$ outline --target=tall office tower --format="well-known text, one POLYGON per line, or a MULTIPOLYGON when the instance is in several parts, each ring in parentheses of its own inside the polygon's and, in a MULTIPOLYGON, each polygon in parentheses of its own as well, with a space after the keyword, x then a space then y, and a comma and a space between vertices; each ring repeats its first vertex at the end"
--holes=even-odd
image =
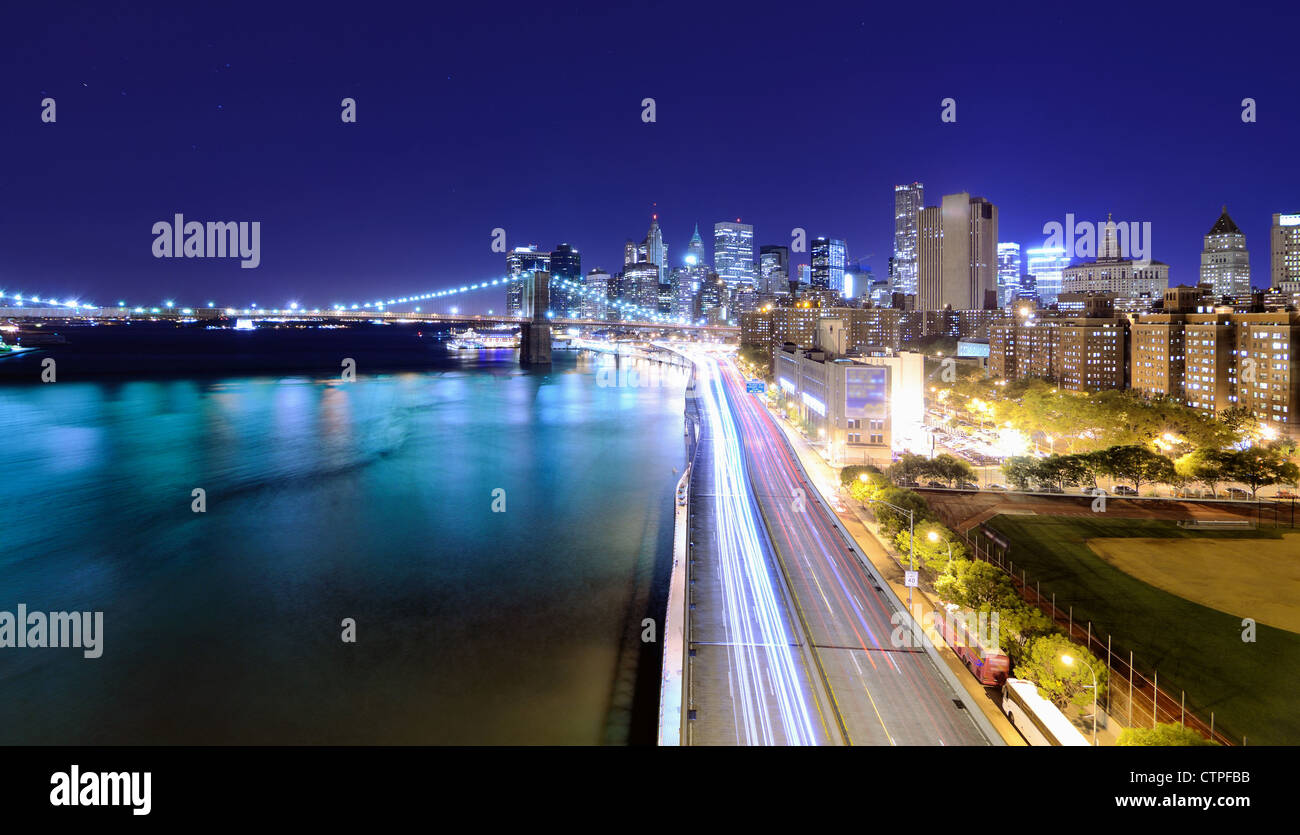
POLYGON ((667 259, 667 247, 664 243, 662 234, 655 213, 652 217, 652 222, 645 240, 639 249, 641 256, 639 260, 657 265, 660 269, 660 283, 669 283, 670 269, 667 259))
POLYGON ((1232 296, 1249 295, 1251 290, 1249 256, 1244 235, 1228 214, 1225 205, 1219 217, 1204 238, 1204 246, 1201 256, 1200 283, 1212 285, 1215 296, 1232 296))
POLYGON ((636 243, 630 239, 625 242, 624 253, 624 267, 645 260, 644 255, 644 246, 636 243))
POLYGON ((789 247, 780 245, 765 245, 760 248, 758 275, 758 288, 760 293, 782 296, 790 295, 789 247))
POLYGON ((892 284, 892 291, 912 295, 917 295, 918 267, 918 214, 924 207, 924 185, 918 182, 907 185, 895 185, 895 221, 892 284))
POLYGON ((524 274, 528 272, 550 271, 550 253, 540 252, 535 244, 524 247, 517 247, 507 253, 507 316, 521 316, 523 309, 523 294, 525 278, 524 274))
POLYGON ((714 271, 730 289, 742 284, 752 286, 754 282, 753 265, 753 226, 737 222, 714 223, 714 271))
MULTIPOLYGON (((693 234, 687 246, 684 261, 688 266, 692 266, 705 267, 709 266, 707 253, 701 236, 696 223, 693 234)), ((707 272, 704 277, 707 278, 707 272)))
POLYGON ((998 291, 998 307, 1005 307, 1013 301, 1018 293, 1021 273, 1021 256, 1020 243, 999 243, 997 247, 998 265, 997 287, 998 291))
POLYGON ((671 312, 672 317, 690 322, 695 319, 696 298, 702 281, 700 273, 705 268, 686 265, 673 268, 671 280, 673 302, 671 312))
POLYGON ((1271 286, 1277 288, 1284 282, 1300 282, 1300 214, 1276 214, 1272 215, 1271 242, 1271 286))
POLYGON ((1062 289, 1062 280, 1063 270, 1069 266, 1071 258, 1063 247, 1039 247, 1025 250, 1027 273, 1033 276, 1035 292, 1042 305, 1047 306, 1055 303, 1062 289))
POLYGON ((584 279, 581 269, 580 253, 567 243, 561 243, 550 254, 549 260, 551 277, 550 297, 551 301, 551 310, 556 318, 575 318, 584 295, 580 289, 569 289, 561 281, 567 281, 580 286, 584 279))
POLYGON ((586 274, 585 282, 586 293, 581 304, 582 317, 594 320, 607 320, 610 306, 608 302, 614 287, 610 274, 597 267, 586 274))
POLYGON ((996 206, 984 199, 964 192, 944 196, 939 207, 927 207, 919 213, 917 227, 917 310, 939 310, 949 306, 956 310, 985 308, 997 286, 997 242, 998 214, 996 206))
POLYGON ((844 291, 844 270, 846 257, 844 240, 817 237, 813 239, 810 250, 811 262, 811 286, 828 289, 838 294, 844 291))
POLYGON ((624 314, 624 319, 645 319, 649 313, 657 312, 659 302, 659 266, 645 261, 630 265, 625 268, 621 291, 621 301, 639 306, 641 310, 624 314))
POLYGON ((696 300, 696 319, 703 318, 712 322, 717 321, 725 316, 725 307, 727 299, 727 286, 718 273, 711 273, 701 287, 696 300))

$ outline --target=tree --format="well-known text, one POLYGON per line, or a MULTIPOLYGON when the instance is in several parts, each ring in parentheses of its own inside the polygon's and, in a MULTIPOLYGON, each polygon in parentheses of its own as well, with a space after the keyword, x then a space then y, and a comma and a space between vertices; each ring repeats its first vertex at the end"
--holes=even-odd
POLYGON ((928 474, 947 483, 949 487, 954 486, 954 482, 959 483, 973 480, 975 476, 973 467, 965 461, 947 453, 941 453, 928 462, 928 474))
POLYGON ((1117 479, 1124 479, 1133 482, 1135 491, 1140 492, 1141 485, 1145 483, 1167 483, 1173 475, 1173 465, 1169 458, 1140 445, 1123 445, 1110 447, 1102 451, 1097 460, 1105 473, 1117 479))
POLYGON ((1053 633, 1056 627, 1051 619, 1041 609, 1022 600, 1012 602, 998 610, 999 618, 1000 646, 1013 660, 1018 662, 1025 656, 1029 645, 1035 638, 1053 633))
POLYGON ((1251 489, 1253 499, 1260 487, 1280 483, 1295 483, 1300 477, 1300 468, 1287 457, 1291 447, 1281 441, 1254 445, 1244 450, 1236 450, 1224 454, 1224 474, 1226 479, 1245 484, 1251 489))
POLYGON ((913 512, 916 525, 931 518, 931 514, 927 504, 921 496, 913 491, 892 487, 888 487, 878 491, 870 506, 884 534, 892 539, 901 530, 906 530, 909 525, 909 519, 907 514, 894 509, 893 505, 913 512))
POLYGON ((987 606, 997 609, 1007 608, 1016 604, 1020 598, 1009 578, 999 569, 986 561, 962 559, 953 561, 950 570, 936 581, 935 589, 944 600, 966 608, 977 609, 987 606))
POLYGON ((849 465, 842 468, 840 472, 840 479, 843 487, 849 487, 854 481, 858 480, 864 475, 882 472, 879 468, 873 465, 849 465))
POLYGON ((1061 634, 1049 634, 1031 640, 1023 660, 1015 666, 1015 677, 1035 681, 1041 695, 1062 709, 1073 703, 1086 710, 1091 710, 1094 697, 1092 692, 1093 674, 1096 673, 1098 690, 1096 697, 1099 704, 1104 695, 1108 669, 1088 651, 1061 634), (1066 655, 1075 660, 1067 666, 1062 659, 1066 655))
POLYGON ((929 469, 930 461, 924 456, 906 452, 900 459, 892 464, 888 470, 888 475, 896 483, 916 481, 921 477, 925 476, 929 469))
POLYGON ((1178 459, 1175 463, 1176 471, 1188 479, 1202 483, 1217 498, 1217 485, 1225 480, 1226 464, 1227 460, 1225 454, 1217 449, 1201 448, 1178 459))
POLYGON ((1154 728, 1127 728, 1122 731, 1116 743, 1119 746, 1214 746, 1219 743, 1207 739, 1194 730, 1171 723, 1160 723, 1154 728))
MULTIPOLYGON (((938 522, 926 521, 917 524, 915 528, 916 542, 915 552, 919 564, 935 574, 943 573, 949 564, 949 545, 951 545, 952 561, 963 560, 967 557, 966 547, 957 535, 938 522)), ((899 552, 906 555, 911 553, 911 539, 907 530, 903 529, 894 537, 894 542, 899 552)))
POLYGON ((851 498, 865 505, 875 499, 882 490, 893 487, 891 483, 882 472, 865 473, 866 478, 856 478, 849 486, 849 491, 851 498))
POLYGON ((1005 460, 1002 468, 1009 485, 1020 490, 1025 490, 1029 489, 1031 482, 1036 482, 1040 473, 1039 459, 1032 456, 1012 456, 1005 460))

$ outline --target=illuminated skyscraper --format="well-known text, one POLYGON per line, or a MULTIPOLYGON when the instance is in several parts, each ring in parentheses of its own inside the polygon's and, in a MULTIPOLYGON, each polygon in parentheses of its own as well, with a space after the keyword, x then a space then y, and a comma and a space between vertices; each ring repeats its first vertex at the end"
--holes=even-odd
POLYGON ((918 214, 924 207, 924 187, 922 183, 916 182, 909 185, 895 185, 895 220, 893 274, 894 280, 893 291, 913 295, 917 294, 918 268, 917 264, 918 230, 918 214))
POLYGON ((581 254, 568 243, 561 243, 550 254, 549 261, 551 277, 550 297, 551 303, 551 310, 556 317, 565 318, 577 318, 583 295, 581 291, 568 289, 560 280, 562 279, 580 286, 585 279, 581 270, 581 254))
POLYGON ((645 240, 642 246, 643 261, 657 265, 660 269, 660 275, 659 279, 661 283, 669 283, 670 269, 667 259, 667 247, 664 243, 662 234, 655 213, 652 217, 652 222, 645 240))
POLYGON ((1244 235, 1227 213, 1225 204, 1219 217, 1204 238, 1204 247, 1201 256, 1200 283, 1212 285, 1214 294, 1218 296, 1248 296, 1251 290, 1249 256, 1244 235))
POLYGON ((709 266, 707 253, 698 229, 698 225, 696 223, 693 234, 688 244, 684 262, 689 266, 707 267, 709 266))
POLYGON ((996 206, 983 198, 963 192, 943 196, 941 206, 922 209, 917 222, 917 310, 928 311, 950 307, 954 310, 984 309, 997 284, 997 242, 998 214, 996 206))
POLYGON ((1278 214, 1274 213, 1271 231, 1271 286, 1276 288, 1284 282, 1300 282, 1300 214, 1278 214))
POLYGON ((753 251, 753 226, 737 222, 714 223, 714 270, 723 282, 729 287, 754 284, 753 251))
POLYGON ((1058 247, 1040 247, 1025 250, 1027 272, 1034 277, 1035 292, 1042 305, 1049 306, 1055 302, 1062 289, 1062 270, 1069 265, 1071 260, 1064 248, 1058 247))
POLYGON ((844 272, 846 257, 844 240, 817 237, 813 239, 810 250, 811 262, 811 286, 825 288, 840 294, 844 289, 844 272))
POLYGON ((1021 252, 1019 243, 998 243, 997 247, 998 265, 997 283, 998 295, 998 307, 1005 307, 1016 298, 1019 287, 1021 272, 1021 252))
POLYGON ((780 245, 765 245, 760 248, 758 287, 759 292, 770 295, 786 296, 790 294, 789 255, 789 247, 780 245))
POLYGON ((522 315, 523 306, 524 273, 535 271, 550 271, 550 253, 540 252, 535 244, 524 247, 517 247, 507 254, 507 315, 512 316, 522 315))

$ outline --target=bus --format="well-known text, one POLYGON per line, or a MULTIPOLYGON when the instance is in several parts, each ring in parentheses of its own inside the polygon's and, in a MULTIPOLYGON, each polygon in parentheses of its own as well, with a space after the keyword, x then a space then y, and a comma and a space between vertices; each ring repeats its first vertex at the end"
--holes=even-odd
POLYGON ((1002 708, 1011 722, 1031 746, 1088 746, 1089 742, 1054 704, 1040 696, 1035 683, 1027 680, 1008 678, 1004 684, 1002 694, 1002 708))

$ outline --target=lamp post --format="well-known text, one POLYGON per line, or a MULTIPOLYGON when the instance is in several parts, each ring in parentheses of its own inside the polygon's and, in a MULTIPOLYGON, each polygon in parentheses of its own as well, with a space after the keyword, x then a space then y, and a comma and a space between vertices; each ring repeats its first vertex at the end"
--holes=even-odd
MULTIPOLYGON (((1097 746, 1096 728, 1097 712, 1097 680, 1095 672, 1091 666, 1080 659, 1079 660, 1089 671, 1092 676, 1093 682, 1092 686, 1093 692, 1092 738, 1092 746, 1097 746)), ((1061 656, 1062 662, 1067 666, 1072 666, 1076 659, 1066 653, 1061 656)))
MULTIPOLYGON (((915 544, 914 539, 914 513, 911 509, 906 509, 880 499, 871 499, 870 501, 874 503, 882 503, 901 513, 907 513, 909 520, 910 571, 916 572, 915 544)), ((912 586, 908 584, 908 612, 912 613, 912 586)))
POLYGON ((945 573, 949 572, 951 568, 951 564, 953 557, 951 543, 946 537, 942 537, 937 531, 931 530, 926 537, 931 541, 936 543, 941 540, 947 545, 948 555, 948 560, 945 573))

